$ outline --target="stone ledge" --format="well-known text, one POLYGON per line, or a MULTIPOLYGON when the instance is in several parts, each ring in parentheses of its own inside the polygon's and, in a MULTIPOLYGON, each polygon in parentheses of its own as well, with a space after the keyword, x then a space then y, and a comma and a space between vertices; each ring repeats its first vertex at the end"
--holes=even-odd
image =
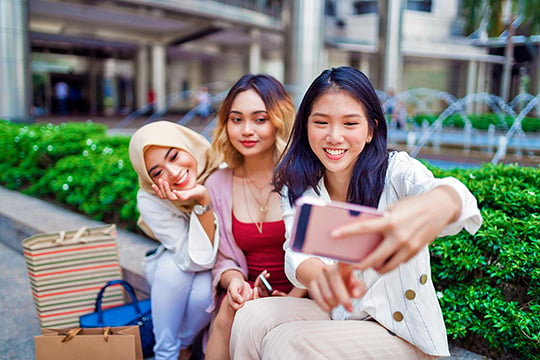
MULTIPOLYGON (((85 225, 90 227, 104 225, 105 223, 93 220, 83 215, 75 213, 50 203, 5 188, 0 186, 0 241, 16 251, 22 255, 22 240, 34 234, 56 232, 62 230, 75 230, 85 225)), ((117 244, 120 264, 123 270, 124 279, 130 283, 137 291, 141 299, 149 297, 149 287, 144 276, 142 261, 146 252, 156 247, 158 243, 148 238, 118 228, 117 244)))

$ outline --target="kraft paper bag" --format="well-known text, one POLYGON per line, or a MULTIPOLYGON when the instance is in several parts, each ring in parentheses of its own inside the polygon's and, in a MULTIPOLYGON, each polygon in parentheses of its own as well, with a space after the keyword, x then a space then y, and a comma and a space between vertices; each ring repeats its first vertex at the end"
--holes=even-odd
POLYGON ((57 329, 45 328, 41 329, 42 334, 34 337, 36 360, 89 360, 104 359, 127 360, 143 360, 141 343, 138 326, 124 326, 126 327, 57 329))

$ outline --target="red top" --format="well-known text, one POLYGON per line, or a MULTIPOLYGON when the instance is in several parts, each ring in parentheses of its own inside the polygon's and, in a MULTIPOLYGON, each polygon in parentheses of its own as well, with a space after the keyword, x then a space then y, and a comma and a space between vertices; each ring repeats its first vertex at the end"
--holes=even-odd
POLYGON ((271 274, 268 280, 274 289, 287 293, 292 289, 292 285, 286 277, 284 270, 284 255, 283 244, 285 240, 285 226, 283 220, 262 223, 262 234, 260 234, 254 223, 245 223, 238 221, 233 212, 232 217, 232 232, 238 246, 244 253, 246 257, 248 268, 248 281, 252 287, 256 278, 265 269, 271 274))

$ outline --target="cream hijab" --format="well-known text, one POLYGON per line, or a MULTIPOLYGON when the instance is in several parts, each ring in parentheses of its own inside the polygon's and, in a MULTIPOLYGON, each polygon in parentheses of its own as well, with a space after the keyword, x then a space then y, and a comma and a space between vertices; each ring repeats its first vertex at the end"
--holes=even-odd
MULTIPOLYGON (((203 183, 206 178, 215 168, 212 160, 210 144, 206 138, 200 134, 183 126, 167 121, 157 121, 146 125, 137 130, 130 139, 129 148, 129 155, 131 163, 138 175, 138 180, 140 189, 154 195, 156 195, 151 186, 154 183, 146 170, 146 166, 144 160, 144 152, 152 145, 177 148, 186 151, 191 154, 197 163, 197 183, 203 183)), ((189 201, 185 202, 174 201, 173 204, 182 211, 191 211, 194 203, 189 201)))

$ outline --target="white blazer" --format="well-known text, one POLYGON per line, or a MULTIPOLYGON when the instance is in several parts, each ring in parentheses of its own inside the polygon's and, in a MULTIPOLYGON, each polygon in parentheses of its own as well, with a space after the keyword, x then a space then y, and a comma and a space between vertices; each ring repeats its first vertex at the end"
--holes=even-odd
MULTIPOLYGON (((429 247, 425 246, 418 254, 389 273, 382 275, 371 269, 357 272, 357 276, 364 281, 367 287, 367 292, 362 298, 353 300, 354 312, 349 314, 341 305, 332 310, 332 318, 337 320, 373 318, 392 332, 418 347, 425 353, 436 356, 449 356, 446 329, 437 296, 431 278, 429 247)), ((424 165, 404 152, 392 152, 390 156, 383 192, 377 208, 382 211, 395 202, 406 197, 421 194, 441 185, 452 186, 460 195, 462 202, 462 209, 459 219, 445 228, 439 236, 454 235, 464 228, 471 233, 475 233, 480 227, 482 220, 475 198, 465 186, 455 178, 436 179, 424 165)), ((285 257, 285 271, 290 281, 297 287, 305 288, 296 278, 296 269, 300 263, 311 256, 292 251, 288 246, 294 221, 295 209, 289 205, 286 188, 282 198, 282 206, 286 228, 285 257)), ((320 196, 312 189, 307 190, 304 195, 319 197, 326 200, 330 200, 322 178, 318 185, 320 196)), ((320 258, 326 263, 331 263, 335 260, 320 258)))

